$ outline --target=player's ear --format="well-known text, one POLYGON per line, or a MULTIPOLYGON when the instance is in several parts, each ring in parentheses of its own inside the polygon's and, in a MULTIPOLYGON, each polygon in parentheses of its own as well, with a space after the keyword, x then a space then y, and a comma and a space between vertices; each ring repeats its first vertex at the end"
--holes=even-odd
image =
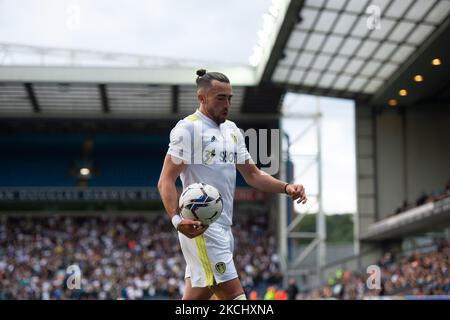
POLYGON ((204 94, 200 93, 197 95, 199 102, 200 100, 200 103, 204 104, 205 102, 205 98, 204 94))
POLYGON ((197 91, 197 97, 200 103, 204 104, 205 102, 206 104, 206 96, 204 88, 199 88, 197 91))

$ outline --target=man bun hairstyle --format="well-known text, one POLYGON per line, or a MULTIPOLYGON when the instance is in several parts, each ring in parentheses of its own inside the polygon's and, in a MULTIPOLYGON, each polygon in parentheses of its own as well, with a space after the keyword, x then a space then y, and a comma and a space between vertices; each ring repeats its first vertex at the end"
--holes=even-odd
POLYGON ((207 88, 211 87, 211 84, 212 80, 216 80, 220 82, 229 83, 231 83, 230 82, 227 76, 222 73, 218 72, 208 72, 204 69, 198 69, 196 73, 198 77, 197 78, 196 80, 197 88, 207 88))
POLYGON ((204 69, 199 69, 198 71, 197 69, 196 75, 197 73, 198 77, 201 77, 205 75, 206 74, 206 70, 204 69))

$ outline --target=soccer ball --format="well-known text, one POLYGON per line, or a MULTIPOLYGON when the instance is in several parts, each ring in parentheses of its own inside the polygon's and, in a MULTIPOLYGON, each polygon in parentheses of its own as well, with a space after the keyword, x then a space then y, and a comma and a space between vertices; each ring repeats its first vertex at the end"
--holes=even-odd
POLYGON ((195 183, 188 186, 182 193, 179 200, 179 206, 181 210, 180 214, 184 218, 195 220, 199 220, 204 224, 209 225, 218 219, 222 212, 223 205, 222 198, 218 190, 214 187, 205 183, 195 183))

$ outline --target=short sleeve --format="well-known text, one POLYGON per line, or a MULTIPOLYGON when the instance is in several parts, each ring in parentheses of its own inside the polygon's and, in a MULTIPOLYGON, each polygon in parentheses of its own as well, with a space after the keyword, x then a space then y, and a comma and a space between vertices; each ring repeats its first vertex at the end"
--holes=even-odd
POLYGON ((182 160, 187 163, 190 163, 191 159, 191 150, 192 146, 191 141, 191 136, 192 136, 190 128, 184 121, 180 121, 170 132, 170 139, 169 146, 167 154, 171 155, 182 160))

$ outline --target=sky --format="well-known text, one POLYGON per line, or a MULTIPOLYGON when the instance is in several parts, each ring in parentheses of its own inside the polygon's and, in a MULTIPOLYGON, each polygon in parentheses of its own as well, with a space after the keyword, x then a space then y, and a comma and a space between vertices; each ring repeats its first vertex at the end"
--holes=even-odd
MULTIPOLYGON (((356 167, 355 144, 354 105, 353 100, 311 96, 291 93, 285 96, 283 104, 283 113, 291 115, 283 117, 282 124, 283 129, 290 136, 291 142, 290 154, 294 165, 294 182, 303 184, 309 197, 309 205, 316 204, 315 196, 318 192, 318 167, 310 155, 316 155, 318 151, 317 135, 316 126, 312 126, 310 130, 306 129, 312 125, 312 119, 292 117, 296 114, 313 114, 319 110, 322 115, 321 119, 322 185, 322 210, 327 214, 344 213, 356 213, 356 167), (307 132, 302 138, 298 138, 303 131, 307 132), (309 163, 314 163, 308 170, 309 163)), ((309 207, 304 205, 296 205, 296 210, 303 212, 309 207)), ((310 211, 317 210, 317 205, 313 205, 310 211)))
MULTIPOLYGON (((0 43, 7 43, 137 54, 173 58, 181 60, 210 61, 242 65, 248 65, 248 59, 257 40, 257 34, 263 25, 263 14, 267 12, 272 0, 229 0, 225 1, 211 0, 15 0, 0 0, 0 43)), ((352 101, 326 98, 320 98, 322 117, 323 197, 323 210, 328 213, 356 212, 356 186, 354 134, 354 107, 352 101)), ((290 112, 310 112, 317 106, 317 98, 300 95, 287 95, 285 99, 285 109, 290 112)), ((293 154, 315 153, 315 135, 308 135, 292 147, 293 154)), ((297 119, 284 119, 283 125, 293 140, 309 121, 297 119)), ((317 179, 314 168, 296 178, 312 193, 317 193, 317 179)), ((308 162, 302 157, 293 156, 298 175, 308 162)))
POLYGON ((263 15, 270 8, 271 0, 229 0, 225 1, 211 0, 94 0, 0 0, 0 43, 9 43, 105 51, 210 61, 247 65, 257 38, 257 32, 263 27, 263 15))

